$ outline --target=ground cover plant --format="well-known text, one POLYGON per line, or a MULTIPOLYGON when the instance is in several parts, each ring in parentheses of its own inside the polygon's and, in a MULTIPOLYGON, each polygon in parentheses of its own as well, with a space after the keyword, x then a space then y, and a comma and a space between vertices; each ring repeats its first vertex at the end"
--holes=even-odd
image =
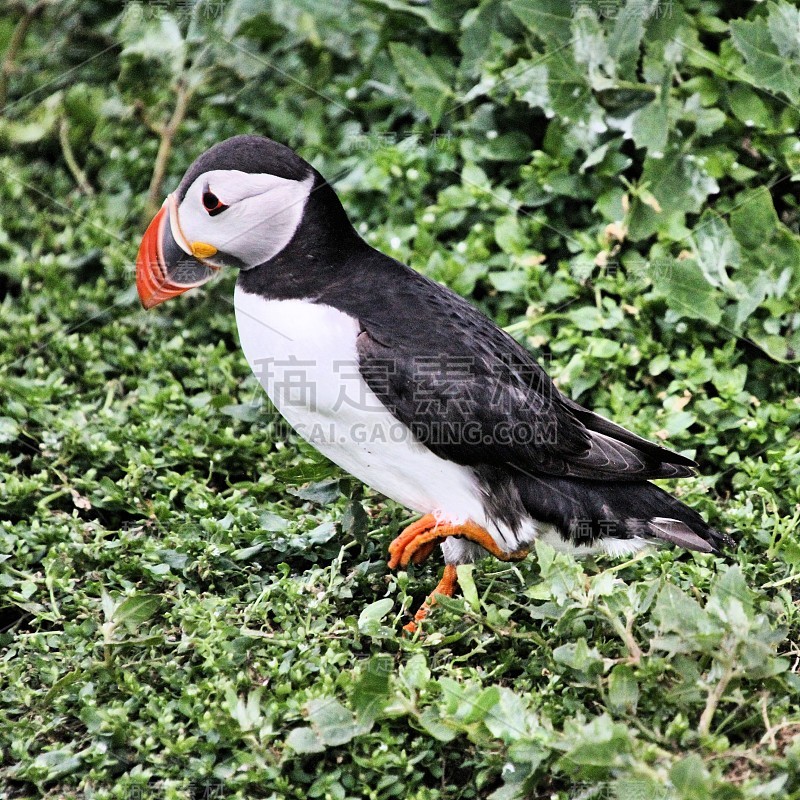
POLYGON ((800 797, 798 577, 800 573, 800 208, 800 9, 791 2, 495 0, 133 2, 18 0, 0 10, 0 624, 0 796, 11 798, 725 798, 800 797), (437 578, 435 563, 396 574, 386 568, 386 548, 410 514, 347 477, 286 428, 251 376, 238 346, 231 298, 234 274, 149 314, 139 309, 132 268, 144 223, 196 156, 216 141, 243 131, 263 133, 292 146, 332 181, 366 240, 466 296, 534 352, 565 392, 618 423, 700 461, 702 477, 669 483, 676 493, 739 543, 728 559, 661 549, 635 561, 576 560, 543 547, 513 567, 489 560, 459 570, 464 595, 441 603, 421 635, 404 637, 400 628, 437 578))

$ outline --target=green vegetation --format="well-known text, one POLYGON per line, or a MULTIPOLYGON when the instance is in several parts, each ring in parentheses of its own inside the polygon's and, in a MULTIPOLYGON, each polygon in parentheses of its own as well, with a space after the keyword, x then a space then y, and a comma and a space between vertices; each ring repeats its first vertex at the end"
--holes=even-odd
POLYGON ((0 795, 4 798, 638 798, 727 799, 800 796, 800 709, 798 577, 800 573, 800 206, 800 10, 791 2, 495 0, 410 0, 136 3, 19 0, 0 11, 0 193, 0 617, 0 795), (400 627, 436 580, 436 563, 394 575, 385 566, 386 548, 410 515, 341 474, 289 431, 266 401, 239 352, 231 301, 234 274, 147 314, 138 307, 132 266, 145 219, 196 156, 217 140, 256 131, 291 145, 335 182, 353 221, 372 244, 463 293, 537 353, 567 393, 623 425, 698 459, 704 476, 671 484, 677 494, 741 542, 729 560, 662 549, 632 563, 576 561, 543 548, 519 566, 486 561, 462 572, 463 596, 440 604, 421 636, 403 637, 400 627))

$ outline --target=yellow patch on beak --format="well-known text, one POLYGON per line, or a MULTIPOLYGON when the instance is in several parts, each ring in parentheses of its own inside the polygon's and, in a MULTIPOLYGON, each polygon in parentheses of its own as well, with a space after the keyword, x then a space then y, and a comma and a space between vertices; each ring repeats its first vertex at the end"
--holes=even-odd
POLYGON ((192 255, 198 258, 205 258, 213 256, 217 253, 217 248, 210 244, 197 241, 191 243, 191 247, 192 255))

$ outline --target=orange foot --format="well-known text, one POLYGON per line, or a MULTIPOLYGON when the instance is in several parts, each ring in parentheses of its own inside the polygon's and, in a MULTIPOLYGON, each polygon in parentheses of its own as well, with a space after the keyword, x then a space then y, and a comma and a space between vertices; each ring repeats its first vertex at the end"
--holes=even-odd
POLYGON ((442 577, 436 587, 416 612, 413 620, 402 627, 406 631, 413 634, 417 629, 419 624, 427 617, 430 610, 436 601, 436 595, 443 595, 447 597, 452 597, 458 585, 457 571, 455 565, 446 565, 444 569, 442 577))
MULTIPOLYGON (((388 564, 389 568, 405 567, 411 562, 419 565, 430 555, 438 543, 451 536, 463 537, 478 544, 498 559, 505 561, 514 561, 524 559, 528 554, 528 550, 521 550, 510 553, 501 550, 485 529, 471 521, 458 524, 439 523, 432 514, 428 514, 405 529, 391 544, 389 548, 390 558, 388 564)), ((415 616, 415 621, 408 624, 405 629, 411 632, 416 631, 417 623, 425 618, 434 602, 436 594, 452 596, 457 586, 457 578, 455 566, 447 564, 442 578, 434 591, 421 607, 415 616)))

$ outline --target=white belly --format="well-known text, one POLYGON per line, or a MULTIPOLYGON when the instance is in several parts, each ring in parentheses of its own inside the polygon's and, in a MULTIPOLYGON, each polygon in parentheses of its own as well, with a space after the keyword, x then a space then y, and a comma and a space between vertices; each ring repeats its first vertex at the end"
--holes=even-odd
POLYGON ((487 523, 476 482, 471 470, 439 457, 414 440, 408 428, 396 419, 383 405, 360 375, 356 347, 358 321, 332 307, 299 300, 268 300, 237 288, 234 296, 240 343, 252 370, 281 414, 304 439, 349 473, 381 493, 418 512, 435 514, 443 520, 455 522, 471 519, 480 524, 487 523))
MULTIPOLYGON (((527 518, 517 534, 487 518, 473 471, 439 457, 413 439, 410 431, 385 408, 360 375, 356 346, 359 324, 355 319, 330 306, 299 300, 267 300, 236 287, 234 298, 240 343, 252 370, 281 414, 302 437, 344 470, 386 496, 419 513, 431 513, 443 521, 458 523, 469 519, 484 527, 502 549, 510 553, 542 534, 559 550, 569 550, 578 554, 602 551, 620 554, 633 551, 644 545, 644 540, 604 540, 589 548, 575 548, 563 542, 553 526, 527 518)), ((447 561, 453 564, 472 560, 484 551, 464 540, 448 539, 442 544, 447 561)))

